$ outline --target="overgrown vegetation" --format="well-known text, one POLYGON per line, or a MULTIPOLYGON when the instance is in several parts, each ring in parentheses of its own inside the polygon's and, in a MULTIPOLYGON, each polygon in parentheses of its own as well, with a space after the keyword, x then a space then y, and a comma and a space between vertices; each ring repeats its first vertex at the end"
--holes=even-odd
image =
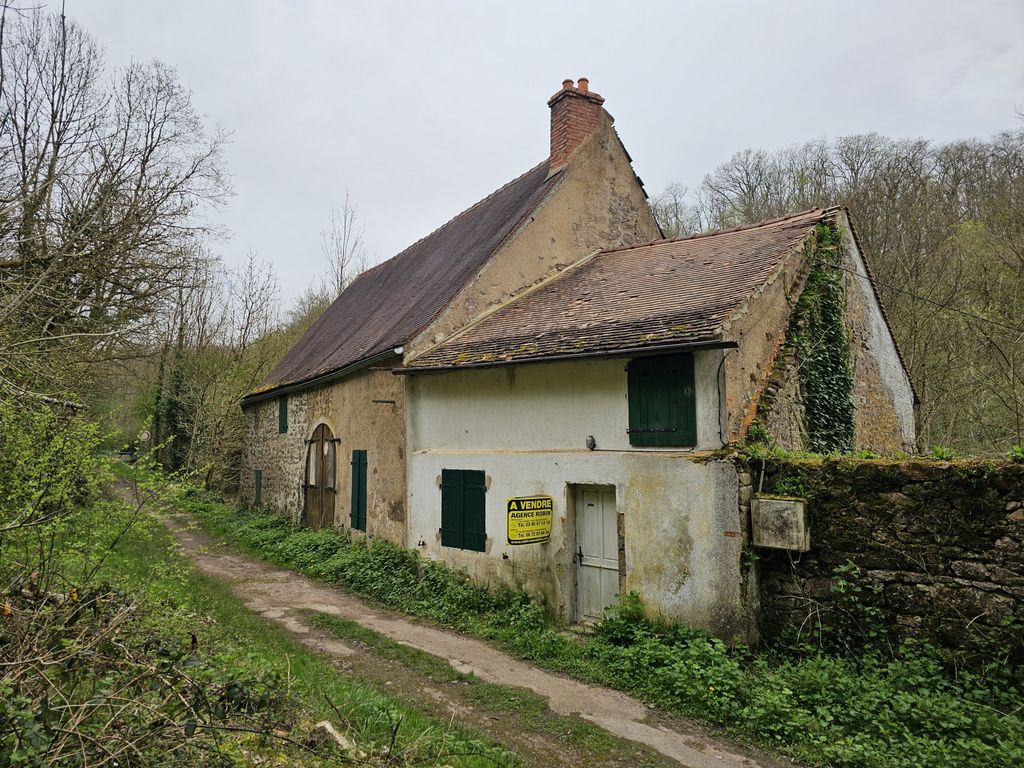
POLYGON ((811 270, 793 314, 789 342, 795 346, 800 359, 799 378, 804 403, 809 449, 817 453, 850 452, 854 444, 854 406, 852 397, 853 383, 849 345, 844 318, 845 303, 844 276, 837 263, 842 257, 840 232, 826 225, 818 225, 811 270))
MULTIPOLYGON (((775 376, 781 374, 784 363, 792 356, 796 363, 796 372, 802 403, 802 433, 806 432, 805 444, 808 455, 844 454, 853 451, 855 439, 853 384, 849 342, 844 319, 846 296, 843 268, 842 234, 833 226, 821 223, 816 229, 814 239, 806 245, 810 271, 791 317, 784 350, 775 364, 775 376)), ((748 429, 745 443, 751 454, 764 455, 780 450, 765 422, 775 403, 775 389, 771 387, 758 399, 757 416, 748 429)))
POLYGON ((0 687, 0 765, 99 764, 103 763, 188 765, 203 761, 206 753, 219 751, 220 732, 236 730, 267 731, 273 718, 263 681, 240 682, 219 677, 205 655, 193 652, 188 636, 163 634, 129 595, 104 580, 111 549, 131 535, 137 512, 100 494, 100 484, 108 477, 95 453, 100 437, 95 427, 47 410, 22 410, 0 403, 0 583, 3 587, 0 652, 3 670, 0 687))
MULTIPOLYGON (((705 633, 647 618, 636 596, 631 596, 585 640, 568 633, 531 598, 501 586, 484 587, 470 582, 466 576, 381 540, 353 539, 341 532, 303 529, 274 514, 241 511, 194 488, 178 486, 174 503, 198 517, 207 528, 270 560, 342 586, 371 600, 494 642, 515 655, 580 678, 626 690, 664 708, 699 718, 817 765, 842 766, 943 766, 972 763, 1010 767, 1024 761, 1024 729, 1020 673, 999 657, 988 667, 952 674, 937 651, 925 645, 905 644, 892 650, 847 627, 821 627, 818 634, 835 642, 816 644, 805 641, 787 649, 755 655, 742 648, 731 648, 705 633)), ((850 574, 837 573, 837 588, 843 588, 850 574)))
POLYGON ((238 401, 257 386, 283 353, 366 263, 354 205, 347 199, 324 233, 324 255, 330 263, 327 278, 316 281, 287 316, 282 316, 275 273, 253 253, 238 267, 225 266, 213 250, 222 233, 209 215, 232 194, 222 152, 228 136, 219 129, 208 129, 172 66, 144 57, 118 70, 107 66, 101 45, 80 25, 53 5, 14 2, 0 4, 0 396, 12 401, 86 408, 118 447, 139 442, 155 447, 164 466, 199 473, 210 486, 229 490, 237 485, 244 420, 238 401))
POLYGON ((343 677, 317 654, 300 649, 287 635, 250 612, 219 585, 200 577, 171 548, 167 531, 140 508, 103 491, 112 479, 106 463, 95 451, 103 440, 95 426, 50 410, 24 410, 0 402, 0 766, 229 765, 518 765, 518 760, 474 734, 424 716, 393 698, 343 677), (321 719, 333 722, 344 738, 344 745, 313 728, 321 719))

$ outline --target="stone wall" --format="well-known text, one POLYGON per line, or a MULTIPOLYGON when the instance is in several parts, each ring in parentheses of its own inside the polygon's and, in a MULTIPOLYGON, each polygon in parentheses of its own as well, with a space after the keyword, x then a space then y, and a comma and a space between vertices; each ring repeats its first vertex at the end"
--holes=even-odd
POLYGON ((1001 462, 862 461, 786 462, 768 460, 761 485, 762 468, 757 460, 741 471, 741 506, 757 490, 807 498, 812 550, 800 553, 759 549, 757 562, 762 636, 770 641, 789 627, 812 628, 816 620, 842 610, 842 595, 833 591, 833 569, 853 561, 864 603, 881 609, 886 630, 894 638, 918 635, 946 647, 967 648, 1002 631, 1005 619, 1024 619, 1024 465, 1001 462))
POLYGON ((803 289, 809 271, 808 258, 812 242, 809 237, 805 243, 795 245, 768 279, 723 326, 723 339, 737 342, 738 348, 729 352, 725 359, 725 388, 727 419, 726 442, 738 442, 743 440, 757 413, 758 404, 774 372, 776 359, 785 342, 792 309, 803 289))
POLYGON ((255 474, 258 469, 262 476, 262 506, 287 515, 296 522, 300 519, 303 501, 303 465, 306 449, 306 440, 311 432, 308 422, 308 403, 305 392, 288 395, 288 431, 279 434, 278 421, 278 397, 272 397, 245 407, 246 429, 239 489, 239 500, 246 506, 255 504, 255 474))
POLYGON ((840 212, 838 224, 843 236, 846 275, 847 329, 850 346, 850 361, 854 382, 853 392, 856 447, 886 454, 914 450, 916 441, 914 411, 914 393, 873 286, 867 276, 867 267, 845 212, 840 212))
POLYGON ((783 347, 776 358, 773 371, 761 399, 759 411, 764 428, 777 445, 785 450, 794 451, 807 450, 808 444, 805 404, 799 376, 800 358, 793 344, 787 343, 783 347))
MULTIPOLYGON (((843 245, 842 253, 845 301, 845 317, 853 382, 852 399, 854 407, 854 448, 889 454, 913 450, 915 441, 914 394, 867 273, 865 264, 845 214, 841 211, 836 214, 843 245)), ((790 451, 809 450, 804 397, 800 379, 801 357, 792 341, 790 329, 785 343, 778 341, 778 355, 762 352, 759 359, 774 361, 757 405, 759 416, 766 430, 780 447, 790 451)), ((796 302, 796 293, 789 291, 787 308, 796 302)), ((784 319, 778 327, 784 327, 788 320, 784 319)))
POLYGON ((367 534, 381 536, 402 546, 407 545, 404 416, 405 393, 404 381, 391 373, 390 369, 370 368, 353 374, 338 381, 288 395, 288 432, 278 433, 278 400, 274 397, 246 406, 247 432, 239 497, 243 504, 253 504, 255 470, 262 472, 262 504, 299 522, 302 513, 306 441, 319 424, 326 424, 334 437, 339 439, 337 455, 335 525, 341 528, 349 527, 351 503, 351 450, 367 450, 367 534))

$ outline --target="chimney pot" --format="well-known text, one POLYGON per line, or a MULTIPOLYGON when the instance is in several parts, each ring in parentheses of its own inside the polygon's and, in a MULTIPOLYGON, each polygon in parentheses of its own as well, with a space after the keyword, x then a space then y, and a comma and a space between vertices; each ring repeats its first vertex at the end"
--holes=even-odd
POLYGON ((598 128, 604 112, 602 107, 604 100, 599 94, 589 91, 589 80, 581 77, 576 87, 571 79, 563 81, 561 90, 549 99, 548 104, 551 110, 551 140, 549 162, 549 169, 553 170, 564 166, 572 152, 598 128))

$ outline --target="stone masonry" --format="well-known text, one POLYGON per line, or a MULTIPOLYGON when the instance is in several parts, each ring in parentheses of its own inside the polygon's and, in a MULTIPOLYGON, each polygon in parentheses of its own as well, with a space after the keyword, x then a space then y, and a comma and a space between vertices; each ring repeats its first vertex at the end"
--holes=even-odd
POLYGON ((853 561, 864 586, 863 599, 882 610, 890 638, 917 636, 949 648, 969 648, 1006 631, 1008 621, 1024 619, 1024 464, 978 461, 937 462, 840 459, 819 462, 769 460, 764 470, 757 459, 741 469, 741 478, 749 477, 749 484, 741 483, 741 509, 748 508, 751 494, 760 490, 807 498, 812 550, 803 554, 758 549, 757 569, 762 636, 771 641, 788 627, 809 629, 817 619, 836 607, 837 594, 832 591, 834 569, 853 561))

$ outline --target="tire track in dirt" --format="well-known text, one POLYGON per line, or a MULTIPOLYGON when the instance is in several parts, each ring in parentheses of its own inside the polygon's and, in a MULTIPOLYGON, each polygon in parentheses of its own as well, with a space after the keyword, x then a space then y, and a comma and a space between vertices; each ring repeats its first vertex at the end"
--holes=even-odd
POLYGON ((373 606, 337 588, 318 583, 302 575, 241 555, 196 529, 197 525, 181 513, 161 518, 189 559, 204 573, 222 581, 253 611, 288 630, 301 644, 334 657, 340 666, 415 699, 416 705, 452 718, 493 736, 510 749, 550 766, 667 764, 662 760, 651 761, 644 756, 651 750, 687 768, 774 768, 791 763, 745 751, 716 739, 687 721, 655 715, 645 704, 621 692, 587 684, 543 670, 512 657, 479 640, 421 624, 373 606), (513 713, 503 725, 501 717, 479 709, 470 702, 399 663, 375 658, 372 649, 359 648, 351 641, 342 641, 309 623, 310 612, 324 613, 354 622, 396 642, 444 659, 456 670, 497 685, 528 690, 543 698, 554 715, 578 717, 638 746, 624 755, 611 753, 603 764, 593 761, 596 757, 548 734, 515 728, 513 713))

